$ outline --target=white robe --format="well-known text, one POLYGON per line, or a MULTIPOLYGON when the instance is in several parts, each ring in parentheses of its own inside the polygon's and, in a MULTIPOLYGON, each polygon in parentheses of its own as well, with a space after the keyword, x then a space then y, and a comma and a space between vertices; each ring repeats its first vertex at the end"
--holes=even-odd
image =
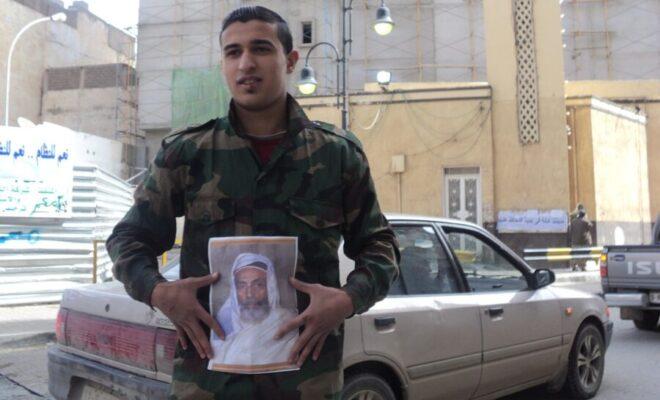
POLYGON ((293 311, 277 307, 271 310, 268 316, 263 320, 254 324, 243 324, 242 329, 227 336, 224 342, 213 334, 211 343, 214 356, 210 361, 209 366, 213 369, 213 364, 247 366, 256 367, 271 364, 286 363, 292 348, 298 336, 297 330, 293 330, 279 340, 273 339, 281 325, 298 315, 293 311))

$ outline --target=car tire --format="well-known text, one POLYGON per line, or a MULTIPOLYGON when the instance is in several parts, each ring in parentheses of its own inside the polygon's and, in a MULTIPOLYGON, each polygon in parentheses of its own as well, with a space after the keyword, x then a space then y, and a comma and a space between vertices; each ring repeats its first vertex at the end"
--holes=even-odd
POLYGON ((647 310, 642 312, 643 317, 641 320, 635 319, 633 321, 636 327, 641 330, 654 330, 657 326, 660 315, 660 311, 647 310))
POLYGON ((604 372, 605 350, 605 345, 603 336, 595 325, 589 323, 582 326, 577 334, 570 353, 569 358, 568 373, 564 388, 568 395, 576 399, 589 399, 595 396, 599 389, 601 384, 604 372))
POLYGON ((380 400, 396 400, 396 397, 392 389, 387 382, 378 375, 366 373, 362 373, 348 377, 344 385, 341 398, 343 400, 359 400, 363 399, 380 400))

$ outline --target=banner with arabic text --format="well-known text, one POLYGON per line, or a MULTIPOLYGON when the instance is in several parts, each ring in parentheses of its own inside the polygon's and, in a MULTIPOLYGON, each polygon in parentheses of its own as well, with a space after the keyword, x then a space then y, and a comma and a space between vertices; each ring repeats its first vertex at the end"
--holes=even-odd
POLYGON ((72 140, 72 134, 63 130, 53 131, 47 127, 40 126, 28 128, 0 127, 0 217, 69 218, 71 214, 73 179, 73 165, 70 157, 72 140))

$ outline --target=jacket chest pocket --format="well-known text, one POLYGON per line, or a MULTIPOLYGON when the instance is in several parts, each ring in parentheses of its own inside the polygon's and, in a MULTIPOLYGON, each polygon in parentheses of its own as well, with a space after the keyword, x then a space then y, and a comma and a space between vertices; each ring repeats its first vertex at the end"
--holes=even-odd
POLYGON ((344 221, 342 207, 329 203, 301 198, 291 198, 289 201, 289 212, 295 219, 304 223, 309 228, 313 228, 313 230, 324 230, 330 228, 340 228, 344 221))
POLYGON ((186 212, 186 223, 189 227, 189 233, 194 236, 204 236, 207 238, 217 236, 233 236, 234 232, 235 216, 235 202, 231 199, 223 199, 204 198, 192 200, 186 212))

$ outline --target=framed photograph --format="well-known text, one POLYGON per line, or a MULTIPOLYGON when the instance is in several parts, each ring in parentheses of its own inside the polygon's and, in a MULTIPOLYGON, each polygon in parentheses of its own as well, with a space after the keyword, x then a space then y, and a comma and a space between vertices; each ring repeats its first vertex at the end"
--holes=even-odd
POLYGON ((208 363, 208 370, 247 374, 269 373, 295 370, 299 368, 287 362, 291 350, 298 337, 298 331, 294 330, 277 341, 274 337, 280 326, 298 315, 296 293, 288 279, 294 275, 297 258, 297 237, 224 237, 210 239, 208 248, 211 273, 218 272, 222 277, 211 286, 210 295, 211 312, 225 332, 225 340, 221 340, 215 333, 211 332, 211 344, 214 356, 208 363))

